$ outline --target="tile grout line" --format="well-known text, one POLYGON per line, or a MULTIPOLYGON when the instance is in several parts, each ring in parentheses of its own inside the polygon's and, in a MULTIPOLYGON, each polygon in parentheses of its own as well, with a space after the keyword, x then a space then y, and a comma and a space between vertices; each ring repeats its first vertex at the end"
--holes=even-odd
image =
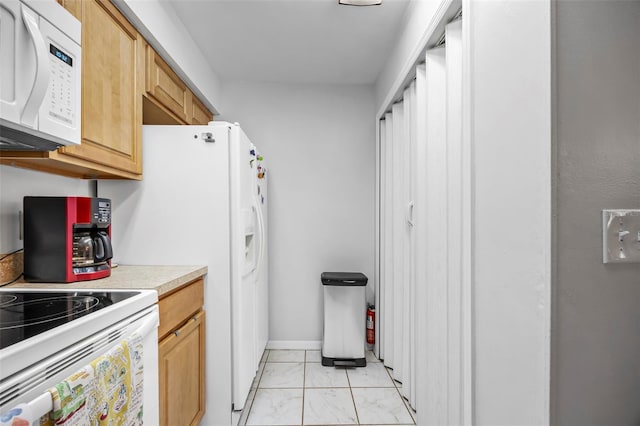
POLYGON ((270 357, 270 352, 271 351, 267 352, 267 356, 264 360, 263 367, 257 382, 256 385, 255 391, 249 407, 249 410, 246 417, 243 425, 240 426, 246 426, 253 407, 253 404, 255 400, 259 387, 260 389, 260 384, 266 365, 269 355, 270 357))
POLYGON ((302 391, 303 389, 302 400, 301 420, 300 424, 304 426, 304 406, 306 390, 306 374, 307 354, 307 350, 304 351, 303 370, 303 384, 302 391))
POLYGON ((391 379, 397 392, 400 397, 403 404, 409 415, 412 420, 412 424, 417 424, 416 421, 410 411, 412 411, 411 410, 407 404, 408 401, 405 399, 397 385, 397 383, 402 383, 394 379, 390 372, 390 369, 383 365, 383 367, 386 371, 388 375, 391 379))
POLYGON ((349 387, 349 391, 351 396, 354 409, 356 416, 357 425, 361 425, 359 418, 358 411, 353 393, 353 388, 352 388, 349 376, 347 369, 345 369, 345 375, 346 375, 349 387))

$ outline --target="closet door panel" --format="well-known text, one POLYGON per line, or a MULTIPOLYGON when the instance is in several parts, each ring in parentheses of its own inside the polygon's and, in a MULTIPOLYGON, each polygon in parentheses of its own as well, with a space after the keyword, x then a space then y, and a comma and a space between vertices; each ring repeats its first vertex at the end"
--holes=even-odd
POLYGON ((425 415, 428 386, 428 381, 426 361, 428 352, 427 333, 427 270, 426 266, 428 237, 426 225, 427 221, 427 191, 426 187, 427 175, 427 89, 426 64, 421 64, 416 69, 416 93, 415 106, 416 124, 415 128, 416 136, 416 177, 414 217, 415 237, 415 289, 416 293, 415 302, 418 309, 414 312, 415 329, 414 334, 416 360, 415 390, 416 394, 414 407, 420 419, 425 415))
POLYGON ((416 348, 416 332, 417 328, 416 319, 416 313, 420 306, 417 301, 416 283, 417 271, 417 259, 416 255, 417 245, 417 240, 415 214, 415 206, 418 195, 419 182, 417 177, 419 164, 418 159, 418 138, 417 140, 419 122, 417 114, 417 84, 415 80, 411 85, 408 94, 408 102, 410 106, 409 149, 410 183, 410 204, 408 212, 410 224, 410 268, 408 304, 409 310, 407 320, 409 321, 408 334, 409 343, 408 347, 409 355, 408 359, 409 380, 405 385, 403 382, 403 389, 411 407, 415 409, 416 382, 415 378, 416 374, 416 361, 417 357, 416 348))
POLYGON ((427 170, 426 189, 427 196, 426 211, 426 231, 428 236, 426 245, 427 289, 427 298, 425 308, 427 312, 426 337, 428 342, 426 362, 427 366, 428 388, 425 411, 428 420, 420 423, 427 424, 447 424, 447 397, 448 393, 447 370, 448 366, 447 353, 447 229, 449 225, 447 213, 447 159, 446 118, 446 65, 444 48, 440 47, 429 51, 426 55, 427 99, 427 145, 426 166, 427 170))
POLYGON ((385 140, 386 154, 384 159, 385 167, 385 224, 384 228, 385 236, 385 281, 384 304, 384 311, 381 318, 384 331, 383 349, 384 355, 384 364, 392 368, 393 360, 394 334, 393 326, 394 306, 393 302, 394 290, 394 262, 393 225, 394 208, 393 210, 393 145, 393 117, 391 113, 385 114, 385 140))
POLYGON ((386 211, 387 197, 386 183, 387 181, 387 168, 386 163, 387 151, 386 128, 387 123, 386 120, 379 120, 379 139, 380 143, 379 150, 379 218, 379 287, 376 296, 377 303, 376 310, 377 320, 376 333, 376 354, 380 359, 384 359, 384 350, 385 330, 380 319, 386 315, 385 294, 387 290, 386 272, 387 266, 387 242, 385 230, 387 225, 386 211))
POLYGON ((462 103, 462 21, 458 20, 446 26, 446 69, 447 165, 447 206, 449 227, 447 226, 448 239, 447 256, 448 265, 447 276, 448 325, 447 344, 449 406, 448 411, 448 424, 462 424, 462 418, 462 359, 461 355, 462 335, 462 289, 463 253, 463 225, 464 221, 463 190, 462 103))
POLYGON ((393 248, 393 330, 394 337, 392 374, 395 380, 402 382, 403 372, 402 356, 403 340, 403 324, 405 276, 404 271, 404 261, 405 219, 404 210, 405 200, 403 188, 404 184, 404 158, 403 153, 405 144, 404 133, 404 104, 400 102, 393 105, 392 109, 393 119, 393 143, 392 147, 393 155, 393 248))
POLYGON ((413 109, 413 93, 416 85, 412 83, 404 92, 403 102, 404 108, 404 120, 403 169, 404 223, 404 235, 403 248, 404 252, 403 263, 404 284, 402 330, 403 335, 402 340, 403 344, 401 349, 403 372, 401 393, 409 400, 412 377, 414 372, 411 368, 411 334, 413 327, 412 315, 414 310, 414 301, 412 297, 414 280, 413 267, 413 259, 414 253, 412 248, 413 240, 413 221, 411 217, 413 213, 413 189, 414 181, 412 177, 413 172, 412 151, 412 128, 415 123, 412 119, 413 109))

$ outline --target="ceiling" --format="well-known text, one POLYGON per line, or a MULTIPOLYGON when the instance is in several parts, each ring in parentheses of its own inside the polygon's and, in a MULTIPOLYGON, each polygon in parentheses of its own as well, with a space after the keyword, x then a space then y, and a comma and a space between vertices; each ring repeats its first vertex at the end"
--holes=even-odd
POLYGON ((381 70, 399 33, 408 0, 385 0, 381 6, 358 7, 337 5, 337 0, 171 0, 171 4, 214 70, 222 79, 315 84, 373 84, 381 70))

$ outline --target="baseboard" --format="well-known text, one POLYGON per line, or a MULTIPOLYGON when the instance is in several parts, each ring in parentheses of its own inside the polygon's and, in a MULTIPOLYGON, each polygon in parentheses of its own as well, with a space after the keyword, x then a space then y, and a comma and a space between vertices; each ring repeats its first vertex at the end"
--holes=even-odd
POLYGON ((268 341, 265 349, 271 349, 280 350, 284 349, 293 350, 321 350, 321 341, 268 341))

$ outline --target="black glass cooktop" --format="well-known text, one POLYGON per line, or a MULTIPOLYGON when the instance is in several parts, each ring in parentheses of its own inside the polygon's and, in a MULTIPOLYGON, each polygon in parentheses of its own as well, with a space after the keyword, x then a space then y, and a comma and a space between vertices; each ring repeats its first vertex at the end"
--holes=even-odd
POLYGON ((14 344, 109 306, 139 294, 139 292, 15 292, 0 292, 0 350, 14 344))

